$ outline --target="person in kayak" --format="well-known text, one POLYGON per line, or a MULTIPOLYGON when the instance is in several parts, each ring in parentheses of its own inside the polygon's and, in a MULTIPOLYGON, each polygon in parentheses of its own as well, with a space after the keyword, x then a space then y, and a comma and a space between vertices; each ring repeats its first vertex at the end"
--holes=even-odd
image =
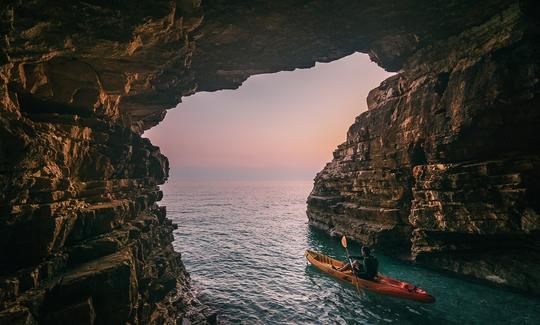
MULTIPOLYGON (((350 260, 354 259, 352 262, 352 267, 354 274, 360 278, 368 280, 373 280, 377 276, 378 272, 378 268, 379 264, 377 258, 371 254, 371 250, 368 246, 363 246, 361 250, 363 256, 348 256, 350 260), (360 259, 362 262, 361 264, 360 259)), ((351 265, 348 261, 344 266, 336 270, 343 272, 344 271, 351 270, 351 265)))

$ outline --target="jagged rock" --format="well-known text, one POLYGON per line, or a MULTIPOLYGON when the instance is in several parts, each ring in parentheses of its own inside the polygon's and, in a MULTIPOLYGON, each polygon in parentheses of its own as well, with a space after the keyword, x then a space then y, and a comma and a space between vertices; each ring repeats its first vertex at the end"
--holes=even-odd
POLYGON ((39 324, 34 317, 27 308, 25 308, 20 306, 16 306, 9 309, 0 312, 0 324, 4 325, 15 324, 28 325, 32 325, 39 324))
POLYGON ((395 254, 411 253, 413 259, 428 265, 540 294, 539 260, 536 253, 540 245, 539 216, 540 192, 538 188, 540 164, 540 143, 536 131, 540 126, 540 114, 537 109, 540 90, 540 53, 537 40, 538 25, 521 6, 511 5, 508 9, 475 26, 449 38, 419 49, 406 60, 402 72, 388 79, 370 93, 367 99, 369 110, 358 117, 347 133, 347 140, 334 153, 334 159, 316 176, 314 188, 308 200, 308 214, 311 224, 328 231, 352 236, 365 243, 395 254), (396 251, 397 244, 402 246, 402 252, 396 251))
POLYGON ((15 118, 8 112, 0 118, 4 127, 2 141, 22 153, 14 156, 20 160, 9 160, 10 167, 2 170, 2 211, 0 247, 1 278, 0 293, 3 319, 13 319, 14 323, 36 322, 48 324, 73 323, 105 324, 130 323, 175 323, 176 318, 187 317, 204 321, 204 310, 190 289, 188 276, 177 253, 172 250, 172 233, 174 226, 165 216, 165 210, 154 203, 163 197, 157 186, 167 178, 168 162, 149 141, 121 125, 96 117, 84 117, 54 113, 28 117, 22 116, 15 118))

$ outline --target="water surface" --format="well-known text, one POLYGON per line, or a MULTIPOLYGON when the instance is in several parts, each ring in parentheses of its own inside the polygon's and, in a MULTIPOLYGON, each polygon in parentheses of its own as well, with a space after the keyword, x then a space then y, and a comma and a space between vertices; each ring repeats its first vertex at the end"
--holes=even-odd
MULTIPOLYGON (((339 241, 307 226, 306 201, 312 182, 229 182, 205 183, 169 183, 163 186, 164 196, 162 204, 167 206, 168 215, 179 227, 175 234, 174 248, 180 252, 193 281, 206 303, 219 310, 220 320, 228 323, 251 324, 376 324, 387 323, 410 324, 538 324, 540 319, 540 300, 530 297, 429 270, 375 253, 380 261, 382 273, 418 285, 436 297, 437 302, 431 306, 368 293, 358 294, 353 286, 342 283, 307 265, 303 254, 306 249, 312 249, 342 259, 345 255, 339 241)), ((358 253, 358 247, 353 244, 351 254, 358 253)))

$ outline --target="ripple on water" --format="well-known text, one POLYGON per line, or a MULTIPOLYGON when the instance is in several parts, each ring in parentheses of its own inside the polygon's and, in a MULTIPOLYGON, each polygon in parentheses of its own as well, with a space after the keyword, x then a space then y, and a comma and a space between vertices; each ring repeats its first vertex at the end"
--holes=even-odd
POLYGON ((540 317, 540 300, 431 271, 400 261, 378 255, 383 273, 417 284, 436 296, 437 304, 424 305, 368 293, 357 294, 354 287, 345 285, 308 266, 303 255, 305 249, 313 249, 338 258, 345 257, 339 241, 308 228, 305 202, 312 186, 311 182, 231 183, 192 183, 188 184, 170 183, 163 186, 164 194, 163 205, 167 206, 168 217, 180 226, 175 232, 174 248, 182 253, 183 260, 205 302, 219 309, 221 321, 244 324, 371 324, 375 323, 422 324, 537 324, 540 317))

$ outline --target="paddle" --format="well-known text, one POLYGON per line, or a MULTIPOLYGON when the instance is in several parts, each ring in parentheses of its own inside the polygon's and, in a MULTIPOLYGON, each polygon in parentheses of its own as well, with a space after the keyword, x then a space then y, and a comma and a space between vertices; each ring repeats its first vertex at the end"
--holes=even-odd
POLYGON ((358 278, 355 272, 354 271, 352 260, 348 251, 347 243, 347 239, 346 236, 343 236, 341 240, 341 243, 344 248, 345 248, 348 260, 349 260, 349 266, 350 264, 352 274, 354 275, 357 281, 355 281, 355 283, 358 294, 361 294, 360 289, 358 285, 358 278))

